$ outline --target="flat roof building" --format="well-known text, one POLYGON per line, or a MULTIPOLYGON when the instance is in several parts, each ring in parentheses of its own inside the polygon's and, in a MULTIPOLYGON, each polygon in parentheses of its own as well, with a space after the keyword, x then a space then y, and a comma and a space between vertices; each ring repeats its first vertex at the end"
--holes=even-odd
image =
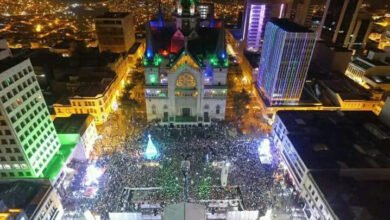
POLYGON ((355 57, 349 64, 347 70, 345 71, 345 75, 361 85, 366 88, 380 89, 386 91, 390 91, 390 66, 387 64, 377 60, 372 60, 365 57, 355 57))
POLYGON ((259 52, 261 49, 263 38, 264 40, 266 26, 267 22, 271 20, 271 18, 281 18, 288 17, 290 5, 289 6, 289 1, 283 0, 272 1, 268 0, 246 0, 245 4, 242 29, 242 39, 245 45, 245 50, 255 52, 259 52))
MULTIPOLYGON (((352 191, 354 189, 372 181, 381 182, 390 182, 390 128, 381 122, 377 116, 369 112, 323 111, 279 111, 273 127, 274 139, 278 151, 294 185, 306 202, 304 210, 308 219, 338 219, 342 220, 349 219, 356 219, 357 214, 351 209, 360 202, 353 201, 345 197, 334 198, 338 195, 350 196, 354 193, 358 196, 363 196, 368 189, 352 191), (336 173, 332 182, 326 181, 325 173, 336 173), (356 182, 344 189, 350 183, 337 180, 341 179, 352 179, 356 182), (342 212, 338 203, 344 203, 349 201, 349 204, 344 204, 346 209, 342 212)), ((375 219, 381 219, 374 216, 381 216, 387 209, 379 209, 383 206, 378 206, 379 210, 366 208, 367 213, 375 219)), ((361 206, 369 205, 367 202, 361 206)), ((390 187, 385 187, 388 192, 390 187)), ((385 200, 389 202, 388 196, 385 200)))
POLYGON ((61 220, 64 212, 60 198, 55 189, 51 185, 49 181, 41 181, 17 181, 0 183, 0 204, 0 219, 10 220, 15 219, 29 219, 33 220, 38 219, 46 219, 61 220))
POLYGON ((330 219, 350 220, 359 219, 386 219, 388 215, 388 207, 390 207, 390 180, 361 180, 349 177, 342 176, 336 172, 316 172, 311 174, 312 183, 306 185, 311 186, 312 190, 306 194, 308 199, 313 191, 314 193, 313 202, 317 199, 316 203, 320 204, 318 207, 319 210, 329 210, 331 216, 334 216, 330 219))
POLYGON ((110 51, 116 53, 123 53, 128 51, 135 41, 135 36, 134 17, 129 13, 123 13, 115 12, 117 13, 108 12, 103 15, 96 17, 95 20, 96 32, 100 51, 110 51))
POLYGON ((76 76, 70 80, 66 82, 69 94, 60 98, 53 106, 57 117, 68 117, 73 114, 90 114, 94 117, 97 124, 101 124, 107 120, 109 114, 117 108, 117 99, 123 84, 115 74, 110 72, 103 72, 101 76, 88 76, 80 77, 76 76))
POLYGON ((92 115, 84 114, 73 114, 69 117, 59 117, 55 118, 53 122, 59 137, 61 143, 66 144, 72 144, 76 145, 76 152, 73 153, 73 158, 80 161, 84 161, 88 159, 93 149, 93 146, 98 136, 95 124, 94 118, 92 115))

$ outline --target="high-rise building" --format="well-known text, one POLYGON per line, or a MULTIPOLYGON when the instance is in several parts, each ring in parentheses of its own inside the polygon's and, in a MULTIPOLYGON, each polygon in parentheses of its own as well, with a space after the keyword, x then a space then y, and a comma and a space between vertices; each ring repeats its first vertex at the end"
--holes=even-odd
POLYGON ((0 178, 27 177, 41 177, 43 171, 53 156, 60 149, 60 143, 53 124, 50 118, 49 112, 45 102, 30 61, 28 58, 20 57, 9 57, 0 61, 0 160, 0 178))
POLYGON ((261 48, 261 42, 264 36, 264 32, 266 23, 272 18, 283 18, 287 16, 289 7, 288 2, 290 1, 282 0, 273 1, 267 0, 247 0, 245 3, 245 10, 243 18, 242 33, 242 39, 245 45, 245 49, 249 51, 258 52, 261 48))
POLYGON ((326 13, 324 15, 322 28, 320 38, 328 42, 332 42, 338 46, 349 47, 351 41, 354 29, 360 8, 363 0, 328 0, 327 5, 326 13))
POLYGON ((197 6, 198 11, 201 19, 206 19, 213 18, 214 16, 214 4, 212 3, 199 3, 197 6))
POLYGON ((95 18, 95 22, 97 38, 100 51, 110 51, 116 53, 127 52, 135 42, 134 19, 132 15, 128 13, 105 13, 104 15, 99 17, 95 18))
POLYGON ((7 42, 6 39, 0 39, 0 60, 4 59, 8 57, 12 56, 12 52, 11 52, 7 42))
POLYGON ((317 31, 321 25, 321 22, 323 15, 326 3, 326 0, 299 0, 296 5, 294 17, 294 22, 298 24, 309 28, 314 31, 317 31))
POLYGON ((346 43, 348 48, 353 49, 364 49, 366 45, 371 29, 373 25, 372 15, 370 13, 366 12, 360 12, 354 25, 352 33, 350 38, 347 39, 349 39, 346 43))
POLYGON ((304 27, 284 19, 275 19, 268 23, 266 27, 264 44, 260 61, 259 73, 257 81, 258 86, 262 94, 270 105, 286 104, 298 101, 301 95, 315 43, 315 33, 304 27))

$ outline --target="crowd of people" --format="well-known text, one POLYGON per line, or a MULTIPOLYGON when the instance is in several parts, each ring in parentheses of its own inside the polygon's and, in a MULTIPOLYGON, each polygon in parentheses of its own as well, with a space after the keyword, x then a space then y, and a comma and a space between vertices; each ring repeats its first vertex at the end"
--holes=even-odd
POLYGON ((188 200, 192 202, 208 200, 240 200, 240 210, 257 210, 263 214, 276 203, 273 193, 276 184, 274 174, 277 168, 277 164, 265 165, 260 162, 257 148, 264 137, 250 137, 241 133, 229 123, 216 123, 209 127, 173 128, 154 126, 145 127, 140 135, 128 137, 119 151, 100 156, 95 162, 98 167, 104 168, 105 172, 99 182, 96 197, 86 199, 84 203, 77 206, 90 210, 105 219, 109 212, 138 211, 142 203, 158 204, 162 209, 165 205, 184 201, 184 175, 181 167, 182 161, 187 160, 191 163, 188 175, 188 200), (159 153, 159 157, 153 160, 146 160, 143 154, 147 145, 149 133, 159 153), (229 162, 229 168, 227 186, 221 186, 221 165, 229 162))

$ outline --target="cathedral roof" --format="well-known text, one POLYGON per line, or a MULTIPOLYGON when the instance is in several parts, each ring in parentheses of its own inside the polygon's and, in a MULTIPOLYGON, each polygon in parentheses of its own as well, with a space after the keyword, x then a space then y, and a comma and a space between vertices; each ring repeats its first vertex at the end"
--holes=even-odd
MULTIPOLYGON (((152 22, 146 26, 146 60, 144 61, 144 65, 152 65, 156 66, 167 62, 163 62, 163 60, 169 59, 167 66, 172 66, 179 58, 183 53, 187 54, 200 66, 205 66, 208 59, 215 66, 228 66, 226 47, 225 29, 222 21, 218 21, 209 26, 202 26, 197 24, 195 28, 187 28, 185 32, 176 22, 164 22, 163 25, 157 25, 152 22)), ((180 4, 180 7, 184 7, 186 4, 192 7, 198 3, 194 0, 178 0, 180 4)))
MULTIPOLYGON (((205 57, 216 52, 218 44, 218 41, 221 29, 213 28, 200 28, 194 31, 197 32, 190 35, 195 36, 193 39, 189 37, 187 45, 187 52, 198 61, 198 56, 205 57)), ((162 53, 164 51, 168 52, 171 56, 175 57, 179 57, 184 49, 185 46, 174 40, 178 37, 174 37, 176 32, 175 28, 167 27, 163 28, 153 29, 150 34, 153 36, 151 37, 153 48, 153 52, 156 54, 162 53), (171 51, 172 45, 173 47, 176 42, 179 47, 178 53, 171 51)))

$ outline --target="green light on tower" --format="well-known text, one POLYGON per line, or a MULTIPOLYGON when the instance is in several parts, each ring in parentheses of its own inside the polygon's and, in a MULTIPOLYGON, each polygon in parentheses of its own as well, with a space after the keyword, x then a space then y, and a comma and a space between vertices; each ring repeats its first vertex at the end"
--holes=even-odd
POLYGON ((157 54, 154 58, 153 62, 154 66, 158 66, 162 63, 162 59, 161 56, 158 55, 157 54))
POLYGON ((212 57, 211 55, 210 61, 213 66, 216 66, 218 64, 218 60, 216 56, 214 54, 212 57))

